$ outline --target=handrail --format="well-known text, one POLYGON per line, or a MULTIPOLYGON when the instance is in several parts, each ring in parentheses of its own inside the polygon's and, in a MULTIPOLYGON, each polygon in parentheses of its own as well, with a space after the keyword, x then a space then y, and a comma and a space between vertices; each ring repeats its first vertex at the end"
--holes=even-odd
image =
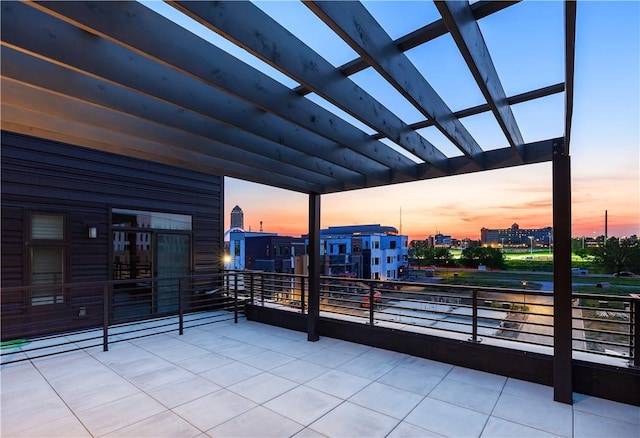
MULTIPOLYGON (((236 321, 242 309, 241 302, 304 314, 308 303, 308 276, 247 270, 231 270, 218 273, 171 277, 56 284, 56 288, 65 289, 65 303, 46 306, 32 306, 25 303, 5 305, 5 296, 50 288, 50 285, 2 287, 0 291, 3 295, 3 336, 11 323, 24 324, 24 338, 32 338, 51 326, 64 337, 65 330, 80 329, 83 321, 102 330, 101 335, 87 334, 84 340, 89 343, 101 338, 104 351, 116 340, 109 338, 110 333, 128 321, 134 323, 146 318, 158 320, 157 330, 178 331, 181 335, 185 328, 185 317, 209 309, 214 303, 236 321), (158 285, 173 284, 177 285, 177 293, 162 302, 156 291, 158 285), (47 319, 46 327, 41 323, 32 324, 31 315, 47 319), (148 314, 136 315, 144 305, 148 314), (89 299, 86 295, 87 291, 95 291, 89 299), (159 311, 165 308, 173 311, 159 311)), ((415 331, 477 343, 491 343, 518 349, 546 351, 553 345, 553 293, 526 289, 395 281, 388 281, 322 276, 320 280, 321 317, 344 318, 372 326, 386 326, 408 331, 415 331)), ((632 366, 640 366, 638 351, 640 297, 599 294, 573 293, 573 351, 592 361, 610 360, 627 361, 632 366)), ((206 316, 189 319, 189 327, 210 323, 206 316)), ((129 336, 148 336, 144 329, 128 328, 129 336)), ((50 339, 56 336, 43 337, 38 339, 50 339)))

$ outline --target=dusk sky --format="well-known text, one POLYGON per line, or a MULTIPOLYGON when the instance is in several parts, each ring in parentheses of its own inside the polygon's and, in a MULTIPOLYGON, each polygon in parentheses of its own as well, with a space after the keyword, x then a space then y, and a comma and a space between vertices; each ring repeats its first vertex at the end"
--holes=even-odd
MULTIPOLYGON (((578 5, 576 48, 574 112, 571 145, 572 167, 572 235, 589 236, 604 234, 604 214, 608 209, 610 237, 640 234, 640 158, 639 153, 640 87, 640 3, 636 1, 622 2, 601 2, 581 1, 578 5)), ((551 191, 551 162, 506 169, 322 196, 321 204, 322 226, 376 223, 398 227, 412 239, 422 239, 437 231, 457 237, 479 238, 481 227, 504 228, 515 222, 524 228, 552 226, 551 191)), ((564 81, 563 3, 558 1, 540 2, 526 1, 483 19, 479 23, 507 96, 564 81)), ((287 235, 307 234, 307 195, 227 178, 225 182, 225 226, 229 226, 229 211, 237 204, 243 209, 246 229, 258 230, 262 220, 264 230, 287 235)), ((405 53, 454 111, 485 102, 449 34, 405 53)), ((272 2, 258 1, 257 5, 336 66, 355 58, 356 54, 336 37, 300 2, 272 2)), ((563 136, 563 93, 512 107, 525 142, 563 136)), ((365 6, 380 22, 393 39, 440 18, 432 2, 365 2, 365 6)), ((380 79, 371 68, 350 77, 409 124, 424 118, 380 79)), ((508 146, 492 113, 460 119, 484 150, 508 146)), ((218 44, 236 56, 246 60, 281 82, 294 87, 296 83, 225 41, 218 44)), ((418 131, 449 157, 460 154, 434 127, 418 131)), ((317 103, 330 109, 367 132, 372 131, 315 95, 308 95, 317 103)), ((192 23, 182 22, 196 33, 217 44, 216 35, 192 23)), ((168 6, 155 4, 153 8, 180 22, 168 6)))

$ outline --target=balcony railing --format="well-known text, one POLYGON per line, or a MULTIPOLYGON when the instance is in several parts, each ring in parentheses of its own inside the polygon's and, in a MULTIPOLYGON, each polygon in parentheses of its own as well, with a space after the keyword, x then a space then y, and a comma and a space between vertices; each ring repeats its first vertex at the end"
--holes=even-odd
POLYGON ((233 319, 237 322, 242 302, 234 293, 237 289, 231 286, 234 275, 219 274, 215 275, 168 278, 157 278, 64 284, 56 284, 62 298, 58 304, 33 306, 28 296, 47 286, 9 287, 1 289, 2 303, 2 364, 20 361, 92 347, 102 347, 106 352, 111 344, 159 334, 177 331, 181 334, 187 328, 233 319))
MULTIPOLYGON (((323 317, 344 319, 358 323, 422 333, 472 342, 503 346, 509 348, 553 354, 553 293, 534 290, 408 282, 391 282, 331 277, 321 277, 320 292, 320 312, 323 317)), ((623 296, 574 293, 572 302, 573 350, 575 358, 592 362, 626 366, 640 366, 640 358, 637 353, 637 337, 640 332, 638 313, 640 309, 640 299, 631 295, 623 296)), ((305 314, 308 286, 306 277, 281 274, 243 271, 234 273, 242 278, 238 293, 254 304, 305 314)))
MULTIPOLYGON (((309 279, 305 276, 251 271, 229 271, 218 275, 103 282, 64 284, 55 287, 63 290, 63 303, 33 307, 28 298, 33 291, 45 286, 2 288, 2 363, 25 359, 15 355, 11 345, 28 352, 27 357, 35 357, 92 346, 102 346, 105 351, 115 342, 173 331, 182 332, 185 328, 230 319, 237 321, 245 303, 305 314, 308 304, 309 279), (143 329, 133 323, 145 321, 143 329)), ((320 292, 321 317, 341 319, 372 326, 384 327, 471 342, 553 354, 553 293, 531 290, 405 282, 387 282, 347 278, 321 277, 320 292)), ((573 357, 583 360, 620 366, 640 366, 637 350, 638 341, 640 300, 633 296, 573 294, 573 357)))

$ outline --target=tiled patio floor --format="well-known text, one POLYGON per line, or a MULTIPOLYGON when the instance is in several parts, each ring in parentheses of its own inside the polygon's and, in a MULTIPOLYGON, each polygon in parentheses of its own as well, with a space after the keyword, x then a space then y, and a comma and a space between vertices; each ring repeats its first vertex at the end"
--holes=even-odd
POLYGON ((186 329, 184 336, 173 333, 113 344, 108 353, 97 348, 7 365, 2 368, 1 437, 226 437, 322 437, 419 437, 442 436, 465 437, 517 437, 552 436, 579 437, 640 437, 640 408, 577 394, 573 406, 552 402, 552 388, 329 338, 313 343, 306 341, 306 334, 242 320, 237 324, 226 322, 186 329))

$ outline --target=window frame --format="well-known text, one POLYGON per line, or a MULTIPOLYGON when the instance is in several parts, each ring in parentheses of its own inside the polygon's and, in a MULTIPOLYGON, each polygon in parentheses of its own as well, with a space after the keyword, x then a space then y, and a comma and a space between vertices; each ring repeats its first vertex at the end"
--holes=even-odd
MULTIPOLYGON (((62 285, 68 282, 69 274, 70 245, 69 236, 69 218, 67 213, 58 211, 36 210, 30 210, 26 212, 24 232, 25 249, 24 256, 24 264, 26 268, 24 272, 24 284, 31 286, 35 286, 33 283, 33 271, 34 265, 33 261, 34 249, 41 248, 53 248, 62 250, 62 276, 60 284, 62 285), (33 233, 34 220, 36 216, 56 216, 62 218, 62 239, 56 239, 34 238, 33 233)), ((61 291, 60 295, 62 298, 59 303, 56 298, 50 303, 43 303, 33 304, 34 295, 31 287, 27 289, 24 295, 24 304, 32 309, 47 308, 51 306, 64 306, 68 301, 68 296, 65 288, 61 286, 61 291)), ((52 295, 53 298, 59 295, 52 295)))

